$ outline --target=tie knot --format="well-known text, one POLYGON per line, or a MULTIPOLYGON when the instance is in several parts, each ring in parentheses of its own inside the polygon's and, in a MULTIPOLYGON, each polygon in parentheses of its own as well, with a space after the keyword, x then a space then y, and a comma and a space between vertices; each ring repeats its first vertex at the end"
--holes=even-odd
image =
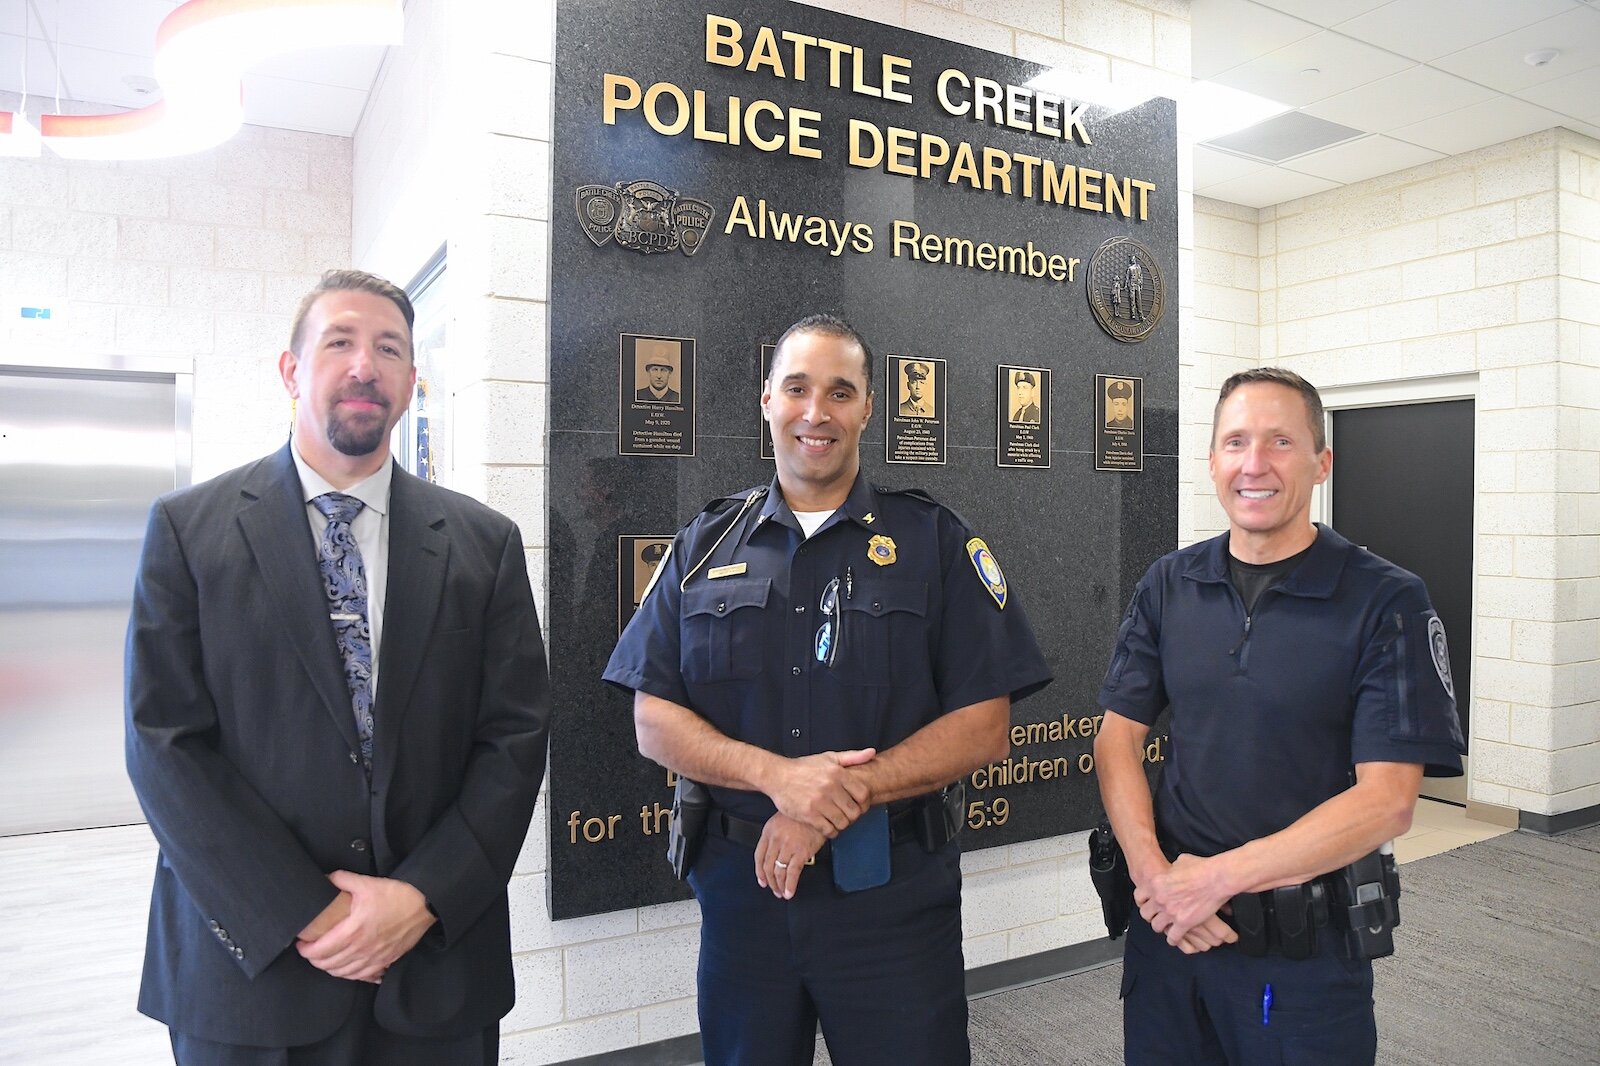
POLYGON ((311 502, 330 522, 339 522, 348 524, 366 506, 361 499, 344 493, 333 492, 324 494, 314 498, 311 502))

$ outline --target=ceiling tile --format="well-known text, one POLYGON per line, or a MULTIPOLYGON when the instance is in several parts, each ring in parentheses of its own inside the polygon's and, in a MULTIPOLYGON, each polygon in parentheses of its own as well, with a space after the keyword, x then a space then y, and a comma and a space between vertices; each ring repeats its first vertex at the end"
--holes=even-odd
POLYGON ((1261 208, 1338 187, 1334 182, 1273 167, 1266 167, 1261 171, 1197 190, 1197 194, 1249 207, 1261 208))
POLYGON ((62 45, 60 51, 64 81, 70 85, 73 99, 121 108, 137 108, 149 105, 160 99, 159 94, 143 95, 136 93, 123 80, 125 76, 136 75, 154 78, 153 58, 119 54, 71 45, 62 45))
POLYGON ((179 5, 175 0, 125 0, 111 5, 100 0, 59 0, 59 20, 55 16, 56 4, 40 3, 39 10, 45 21, 45 35, 65 45, 76 45, 105 51, 133 55, 154 56, 157 31, 163 19, 179 5))
POLYGON ((1392 2, 1340 24, 1340 32, 1413 59, 1427 61, 1483 42, 1572 9, 1570 0, 1400 0, 1392 2))
POLYGON ((1297 17, 1324 27, 1332 27, 1346 20, 1386 4, 1390 0, 1256 0, 1261 5, 1297 17))
POLYGON ((1190 10, 1192 77, 1203 79, 1246 62, 1256 57, 1316 33, 1318 28, 1311 23, 1287 16, 1246 0, 1194 0, 1190 10))
POLYGON ((1503 92, 1515 92, 1528 86, 1557 79, 1600 64, 1600 8, 1579 7, 1476 46, 1438 58, 1431 65, 1503 92), (1560 57, 1544 67, 1531 67, 1522 58, 1533 51, 1554 47, 1560 50, 1560 57))
POLYGON ((1194 167, 1193 184, 1196 189, 1234 179, 1266 168, 1265 164, 1203 146, 1196 146, 1193 151, 1194 167))
POLYGON ((278 78, 368 91, 373 84, 386 51, 382 45, 368 47, 310 48, 280 54, 252 68, 251 73, 278 78))
POLYGON ((1411 67, 1412 63, 1398 56, 1370 46, 1333 31, 1323 31, 1217 75, 1212 80, 1296 107, 1301 107, 1411 67), (1316 68, 1317 74, 1304 73, 1310 68, 1316 68))
POLYGON ((251 124, 348 137, 352 135, 364 109, 367 91, 320 85, 248 73, 244 78, 244 120, 251 124))
POLYGON ((1532 104, 1506 96, 1501 96, 1493 100, 1471 106, 1415 124, 1389 131, 1388 136, 1450 155, 1457 154, 1561 125, 1563 116, 1532 104))
POLYGON ((1491 99, 1497 95, 1494 91, 1423 65, 1418 65, 1385 78, 1374 81, 1320 101, 1305 108, 1306 113, 1372 132, 1383 132, 1491 99))
POLYGON ((1361 181, 1441 158, 1441 153, 1379 135, 1374 135, 1309 154, 1282 164, 1285 169, 1345 184, 1361 181))
POLYGON ((1589 123, 1600 123, 1600 65, 1571 75, 1524 89, 1517 95, 1521 98, 1589 123))
POLYGON ((27 17, 27 8, 22 4, 13 3, 11 4, 0 4, 0 35, 9 35, 22 36, 26 35, 27 17))

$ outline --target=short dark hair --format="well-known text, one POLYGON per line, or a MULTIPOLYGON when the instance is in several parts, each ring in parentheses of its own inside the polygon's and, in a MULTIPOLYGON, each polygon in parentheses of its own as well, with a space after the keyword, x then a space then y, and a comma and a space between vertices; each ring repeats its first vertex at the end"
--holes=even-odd
POLYGON ((873 381, 874 356, 870 345, 862 334, 852 325, 840 317, 825 313, 818 313, 804 317, 786 329, 775 345, 772 367, 777 367, 782 348, 790 337, 798 334, 813 333, 844 339, 856 343, 864 353, 864 367, 868 395, 874 392, 873 381))
POLYGON ((315 301, 326 293, 338 291, 354 291, 365 292, 385 298, 394 303, 401 313, 406 324, 408 354, 414 359, 415 355, 412 337, 415 315, 412 304, 404 290, 385 279, 367 272, 350 269, 330 269, 324 273, 316 286, 303 297, 295 314, 291 331, 290 350, 299 355, 299 345, 303 340, 304 322, 315 301))
POLYGON ((1296 372, 1282 368, 1266 367, 1241 371, 1230 376, 1222 385, 1213 413, 1212 442, 1214 446, 1221 407, 1234 390, 1244 385, 1267 383, 1288 387, 1300 393, 1304 402, 1315 451, 1320 454, 1326 447, 1324 408, 1318 390, 1296 372))

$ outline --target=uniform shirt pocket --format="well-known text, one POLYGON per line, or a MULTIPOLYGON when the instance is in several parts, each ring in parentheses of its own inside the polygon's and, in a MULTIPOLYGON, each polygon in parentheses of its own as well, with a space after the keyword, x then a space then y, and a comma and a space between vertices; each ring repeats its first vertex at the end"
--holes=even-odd
POLYGON ((887 685, 931 672, 926 619, 928 599, 927 582, 877 578, 860 581, 848 598, 840 597, 841 630, 835 668, 841 680, 853 683, 887 685))
POLYGON ((765 607, 768 601, 771 585, 770 578, 737 580, 720 580, 686 589, 682 598, 682 641, 680 655, 680 670, 685 681, 696 683, 751 679, 761 673, 765 607))

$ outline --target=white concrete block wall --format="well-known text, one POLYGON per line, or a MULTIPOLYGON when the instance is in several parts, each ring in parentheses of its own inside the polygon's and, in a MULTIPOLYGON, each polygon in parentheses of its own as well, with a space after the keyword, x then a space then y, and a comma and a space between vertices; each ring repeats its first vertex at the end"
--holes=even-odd
MULTIPOLYGON (((454 401, 454 485, 508 511, 522 527, 543 606, 547 248, 552 29, 548 4, 527 5, 514 24, 481 25, 474 13, 438 0, 410 0, 407 55, 391 55, 355 141, 355 242, 357 263, 402 279, 448 241, 449 350, 454 401), (486 77, 493 84, 476 108, 438 108, 454 84, 479 85, 486 77)), ((542 803, 511 887, 519 1005, 503 1026, 505 1062, 545 1063, 660 1040, 698 1030, 692 987, 699 923, 694 904, 672 904, 562 922, 548 920, 545 812, 542 803)), ((1188 75, 1187 4, 1181 0, 1031 0, 1027 3, 932 4, 909 0, 833 0, 820 6, 1036 60, 1062 63, 1097 78, 1178 95, 1188 75)), ((1098 906, 1085 874, 1085 833, 977 852, 967 857, 967 963, 974 967, 1100 936, 1098 906)), ((1192 224, 1184 204, 1182 255, 1190 257, 1192 224)), ((1176 314, 1189 307, 1191 286, 1185 270, 1176 314)), ((1252 271, 1240 266, 1248 291, 1252 271)))

